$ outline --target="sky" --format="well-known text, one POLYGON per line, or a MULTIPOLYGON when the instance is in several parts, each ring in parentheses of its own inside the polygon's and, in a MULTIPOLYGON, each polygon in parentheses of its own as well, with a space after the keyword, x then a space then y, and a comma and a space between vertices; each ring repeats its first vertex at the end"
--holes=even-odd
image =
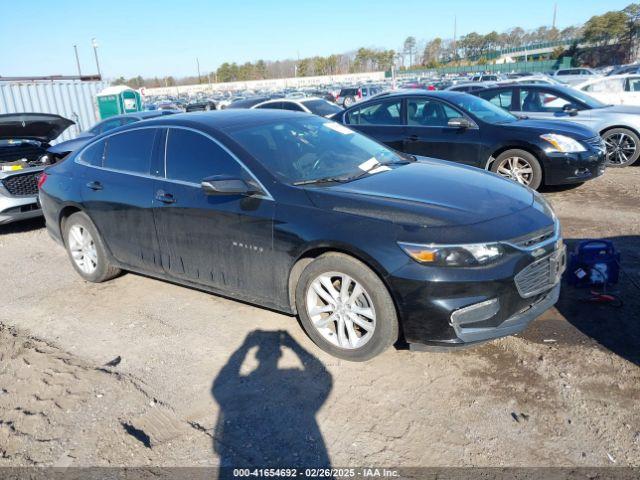
POLYGON ((631 0, 379 0, 148 0, 0 0, 0 76, 77 75, 73 45, 77 44, 83 75, 97 72, 90 39, 96 38, 102 74, 107 78, 137 76, 152 77, 197 75, 196 57, 203 73, 215 70, 224 61, 241 63, 261 59, 272 60, 338 53, 354 50, 362 46, 399 49, 406 37, 411 35, 422 41, 436 37, 451 38, 456 16, 458 37, 472 31, 487 33, 493 30, 500 32, 516 26, 531 29, 552 23, 554 2, 558 5, 557 28, 583 23, 593 15, 624 8, 631 0))

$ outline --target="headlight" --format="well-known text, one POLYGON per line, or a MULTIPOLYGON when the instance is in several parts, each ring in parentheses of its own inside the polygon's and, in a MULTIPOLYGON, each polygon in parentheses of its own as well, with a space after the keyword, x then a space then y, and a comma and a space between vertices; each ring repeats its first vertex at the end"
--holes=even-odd
POLYGON ((504 252, 503 247, 497 243, 454 245, 426 245, 405 243, 399 242, 398 245, 412 258, 419 263, 440 266, 463 267, 484 265, 493 262, 502 256, 504 252))
POLYGON ((562 135, 550 133, 541 135, 540 138, 551 144, 554 148, 556 150, 560 152, 566 153, 583 152, 587 150, 582 144, 573 138, 562 135))

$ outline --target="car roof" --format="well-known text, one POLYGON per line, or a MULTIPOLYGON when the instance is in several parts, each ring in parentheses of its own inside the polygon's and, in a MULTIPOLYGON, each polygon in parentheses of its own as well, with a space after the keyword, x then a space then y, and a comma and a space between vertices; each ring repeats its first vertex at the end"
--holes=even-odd
POLYGON ((172 126, 179 126, 195 128, 205 131, 223 131, 231 128, 256 126, 288 119, 300 118, 305 113, 276 109, 227 109, 218 111, 182 113, 157 117, 121 127, 112 131, 123 131, 143 125, 172 126))

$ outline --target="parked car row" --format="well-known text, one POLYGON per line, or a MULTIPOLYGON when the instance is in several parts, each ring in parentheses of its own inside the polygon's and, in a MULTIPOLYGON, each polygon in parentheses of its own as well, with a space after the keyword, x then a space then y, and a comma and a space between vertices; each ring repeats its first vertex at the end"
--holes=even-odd
POLYGON ((32 206, 19 218, 1 209, 4 221, 36 215, 41 204, 49 232, 67 251, 72 265, 86 281, 105 282, 126 269, 239 299, 298 316, 307 334, 319 347, 340 358, 357 361, 370 359, 398 341, 407 342, 413 348, 462 346, 516 333, 557 301, 566 256, 557 219, 548 203, 535 190, 541 186, 583 182, 603 175, 606 165, 627 166, 637 159, 636 111, 603 105, 582 91, 544 81, 533 83, 514 79, 487 83, 469 93, 412 88, 386 92, 373 86, 343 89, 335 95, 345 108, 323 98, 304 95, 238 97, 222 111, 181 113, 165 108, 107 119, 69 143, 48 144, 73 122, 53 116, 6 118, 9 129, 2 129, 2 169, 0 198, 15 177, 31 175, 30 191, 21 196, 32 206), (25 158, 15 159, 18 146, 25 158))

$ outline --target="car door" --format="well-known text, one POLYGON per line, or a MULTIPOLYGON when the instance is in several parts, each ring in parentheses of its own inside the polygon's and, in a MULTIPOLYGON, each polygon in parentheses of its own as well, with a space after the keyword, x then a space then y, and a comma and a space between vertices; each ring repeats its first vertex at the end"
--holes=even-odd
POLYGON ((252 175, 223 145, 213 138, 195 130, 172 127, 167 132, 164 164, 158 170, 154 190, 153 211, 157 229, 163 268, 171 276, 232 293, 239 292, 257 299, 273 298, 272 265, 271 261, 274 200, 266 193, 250 197, 237 195, 206 195, 201 186, 202 179, 217 175, 225 175, 258 183, 252 175))
POLYGON ((447 160, 475 166, 481 165, 478 153, 480 148, 480 131, 476 124, 461 111, 446 103, 429 97, 408 97, 406 101, 407 117, 407 135, 405 139, 403 151, 411 154, 447 160), (466 118, 473 126, 466 128, 453 127, 448 125, 448 121, 456 118, 466 118))
POLYGON ((158 246, 152 210, 151 210, 155 179, 150 174, 150 166, 153 155, 157 153, 157 141, 161 135, 161 129, 150 127, 144 127, 113 134, 91 145, 81 153, 77 161, 85 165, 83 183, 82 197, 85 208, 114 258, 125 266, 146 271, 161 271, 158 246))
POLYGON ((401 98, 394 98, 392 99, 382 100, 357 107, 351 109, 344 114, 344 122, 354 129, 379 141, 398 151, 404 151, 404 142, 407 131, 403 121, 403 102, 401 98))

